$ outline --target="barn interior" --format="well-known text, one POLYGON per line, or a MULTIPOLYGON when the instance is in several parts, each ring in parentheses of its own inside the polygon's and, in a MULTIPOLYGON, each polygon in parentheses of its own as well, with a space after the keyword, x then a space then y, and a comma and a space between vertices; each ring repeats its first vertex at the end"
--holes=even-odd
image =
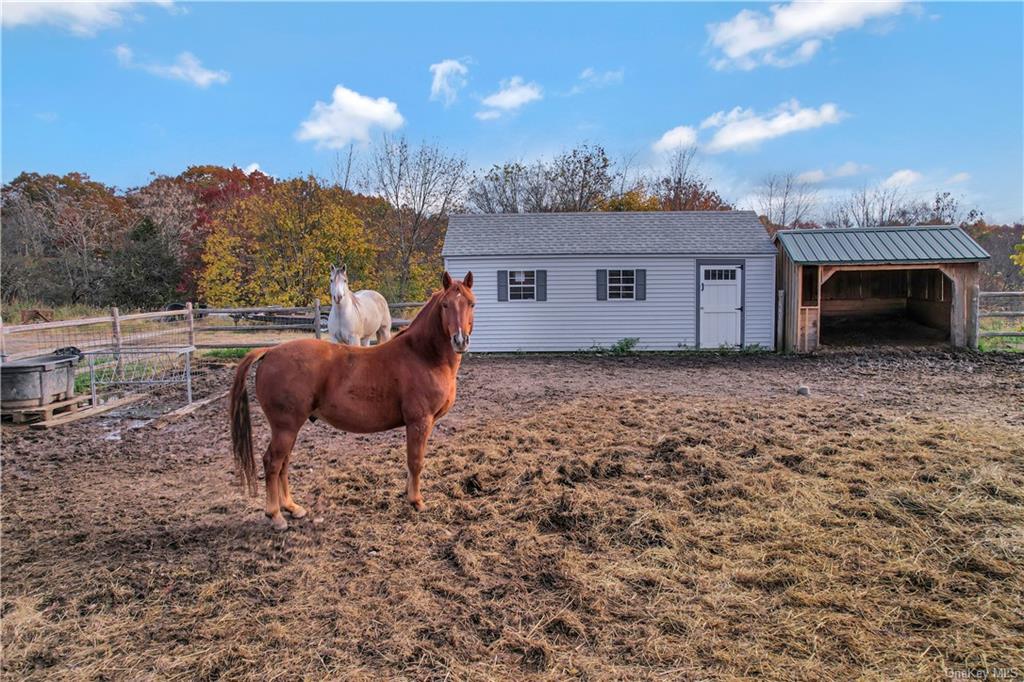
POLYGON ((919 269, 842 269, 825 273, 825 279, 818 285, 823 268, 805 267, 803 271, 803 290, 805 305, 820 305, 820 344, 830 346, 875 344, 912 345, 942 344, 950 340, 953 282, 939 268, 919 269))

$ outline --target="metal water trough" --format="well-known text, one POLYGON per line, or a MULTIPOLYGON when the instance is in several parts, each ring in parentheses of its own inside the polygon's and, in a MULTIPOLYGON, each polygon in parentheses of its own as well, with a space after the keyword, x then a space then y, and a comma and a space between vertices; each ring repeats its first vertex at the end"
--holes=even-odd
POLYGON ((68 352, 63 349, 52 354, 32 357, 0 364, 0 406, 7 408, 42 406, 55 402, 72 398, 75 390, 75 366, 81 357, 78 351, 68 352))

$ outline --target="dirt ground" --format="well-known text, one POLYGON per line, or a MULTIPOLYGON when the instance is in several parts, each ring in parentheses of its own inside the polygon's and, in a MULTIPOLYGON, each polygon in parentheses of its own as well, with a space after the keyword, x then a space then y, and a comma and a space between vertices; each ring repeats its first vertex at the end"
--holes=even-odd
MULTIPOLYGON (((456 405, 431 439, 423 482, 428 511, 417 515, 403 501, 403 433, 360 436, 337 432, 322 423, 308 425, 299 436, 292 479, 296 497, 312 513, 282 534, 271 532, 259 501, 244 497, 234 482, 223 401, 159 430, 122 419, 84 421, 50 432, 3 430, 2 515, 2 666, 6 679, 529 679, 935 678, 966 670, 1024 669, 1024 357, 929 350, 794 356, 756 355, 545 356, 467 357, 456 405)), ((201 378, 199 396, 226 389, 231 370, 225 367, 201 378)), ((264 444, 268 429, 254 408, 255 437, 264 444)))

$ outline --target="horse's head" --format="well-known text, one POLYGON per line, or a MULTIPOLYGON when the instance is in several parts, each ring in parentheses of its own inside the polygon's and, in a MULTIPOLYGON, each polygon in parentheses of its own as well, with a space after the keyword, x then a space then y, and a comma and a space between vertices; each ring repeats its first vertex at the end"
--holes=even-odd
POLYGON ((348 286, 347 265, 343 264, 340 268, 332 265, 331 269, 330 288, 331 297, 334 302, 340 304, 348 292, 348 286))
POLYGON ((473 328, 475 297, 471 290, 474 276, 469 272, 462 281, 454 280, 446 270, 443 275, 442 281, 444 288, 439 299, 441 314, 442 326, 456 353, 462 354, 468 349, 473 328))

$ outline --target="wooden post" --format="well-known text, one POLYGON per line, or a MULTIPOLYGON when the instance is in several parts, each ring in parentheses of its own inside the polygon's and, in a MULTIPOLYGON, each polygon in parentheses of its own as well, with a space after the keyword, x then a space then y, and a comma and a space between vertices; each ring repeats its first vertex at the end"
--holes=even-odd
POLYGON ((969 290, 967 316, 968 314, 967 335, 967 344, 969 348, 977 350, 979 343, 979 321, 980 289, 977 284, 973 284, 969 290))
POLYGON ((194 312, 193 303, 188 301, 185 305, 186 312, 187 342, 190 347, 195 347, 194 312))
POLYGON ((112 307, 111 312, 113 332, 113 336, 116 358, 116 375, 119 380, 123 380, 124 376, 124 372, 122 352, 122 335, 120 322, 119 311, 117 307, 112 307))
POLYGON ((777 291, 776 312, 775 346, 775 350, 779 352, 783 351, 784 328, 785 318, 785 290, 781 289, 777 291))
POLYGON ((321 339, 321 311, 320 300, 317 298, 314 303, 313 310, 313 329, 316 339, 321 339))

